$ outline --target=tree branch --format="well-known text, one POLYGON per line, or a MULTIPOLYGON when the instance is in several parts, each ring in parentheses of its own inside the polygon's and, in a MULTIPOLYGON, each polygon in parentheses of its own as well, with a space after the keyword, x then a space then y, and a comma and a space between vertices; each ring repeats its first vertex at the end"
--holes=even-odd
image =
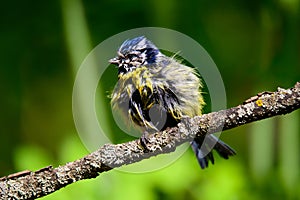
POLYGON ((300 82, 297 82, 293 88, 287 89, 278 88, 277 92, 263 92, 247 100, 241 105, 229 109, 202 115, 191 118, 185 117, 179 125, 165 131, 152 134, 147 138, 149 142, 147 153, 137 140, 132 141, 121 144, 106 144, 94 152, 80 159, 55 168, 49 166, 34 172, 26 170, 0 178, 0 199, 33 199, 44 196, 56 191, 65 186, 77 181, 96 177, 101 173, 120 166, 134 163, 159 154, 164 154, 175 151, 176 147, 185 142, 191 141, 194 138, 201 135, 211 134, 223 130, 227 130, 244 124, 278 115, 290 113, 300 107, 300 82))

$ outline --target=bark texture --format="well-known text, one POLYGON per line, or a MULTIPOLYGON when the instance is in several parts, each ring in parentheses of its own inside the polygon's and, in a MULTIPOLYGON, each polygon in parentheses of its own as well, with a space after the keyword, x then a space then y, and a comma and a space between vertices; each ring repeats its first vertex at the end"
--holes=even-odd
POLYGON ((34 172, 26 170, 0 178, 0 199, 33 199, 47 195, 54 192, 67 185, 77 181, 96 177, 101 173, 123 165, 128 165, 159 154, 165 154, 174 151, 181 144, 192 140, 199 135, 211 134, 223 130, 231 129, 244 124, 278 115, 290 113, 300 107, 300 84, 298 81, 293 88, 287 89, 278 88, 277 92, 263 92, 247 100, 242 104, 236 107, 191 118, 186 117, 177 126, 164 131, 149 135, 146 149, 140 144, 139 140, 136 140, 120 144, 107 144, 101 147, 97 150, 80 159, 55 168, 51 166, 46 167, 34 172))

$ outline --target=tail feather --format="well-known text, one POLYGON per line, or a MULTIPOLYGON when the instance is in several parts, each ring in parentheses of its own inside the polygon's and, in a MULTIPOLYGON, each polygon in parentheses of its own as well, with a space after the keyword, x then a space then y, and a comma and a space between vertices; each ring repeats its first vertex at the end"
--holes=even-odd
POLYGON ((208 135, 208 136, 201 138, 195 138, 191 143, 192 148, 194 151, 196 155, 199 164, 202 169, 207 168, 209 164, 209 160, 213 165, 214 163, 214 159, 213 154, 211 150, 213 149, 217 151, 217 152, 222 158, 227 159, 231 156, 235 155, 236 153, 232 148, 222 141, 217 138, 216 136, 212 135, 208 135), (205 143, 204 144, 204 145, 201 144, 205 143))
POLYGON ((210 160, 213 165, 214 163, 214 158, 212 152, 208 152, 208 149, 205 147, 202 148, 204 149, 200 149, 201 145, 200 147, 197 141, 196 143, 195 139, 191 144, 192 148, 194 151, 196 155, 198 162, 202 169, 207 168, 210 160))
POLYGON ((228 145, 222 141, 220 140, 219 139, 214 148, 220 156, 224 158, 224 159, 228 159, 230 157, 228 156, 232 156, 236 155, 236 152, 228 145))

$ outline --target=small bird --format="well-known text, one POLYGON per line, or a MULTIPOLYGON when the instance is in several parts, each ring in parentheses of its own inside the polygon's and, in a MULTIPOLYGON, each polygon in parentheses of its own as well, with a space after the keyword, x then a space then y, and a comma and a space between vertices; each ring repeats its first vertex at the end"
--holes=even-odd
MULTIPOLYGON (((195 69, 181 64, 177 59, 165 55, 149 40, 144 35, 130 40, 126 40, 120 47, 117 53, 117 56, 109 61, 112 64, 117 65, 118 69, 118 82, 111 95, 111 101, 112 109, 116 112, 120 112, 133 124, 139 127, 144 134, 164 130, 170 127, 176 126, 181 120, 183 116, 193 117, 202 114, 202 108, 205 104, 201 93, 202 83, 195 69)), ((231 156, 236 154, 233 149, 213 135, 202 136, 195 138, 191 143, 192 148, 195 153, 201 169, 208 167, 209 161, 214 165, 214 158, 212 152, 212 147, 222 157, 227 159, 231 156)), ((141 139, 141 143, 146 142, 141 139)))

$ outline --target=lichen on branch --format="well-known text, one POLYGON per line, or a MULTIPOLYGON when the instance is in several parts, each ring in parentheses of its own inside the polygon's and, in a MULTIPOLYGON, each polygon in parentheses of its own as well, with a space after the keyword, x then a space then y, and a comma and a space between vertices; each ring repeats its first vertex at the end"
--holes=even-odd
POLYGON ((172 127, 162 132, 151 134, 148 138, 147 151, 140 145, 139 140, 135 140, 120 144, 107 144, 101 147, 96 151, 91 153, 80 159, 55 168, 51 166, 46 167, 34 172, 27 170, 13 174, 0 178, 0 199, 33 199, 47 195, 56 191, 65 186, 77 181, 96 177, 102 172, 118 167, 141 161, 142 160, 160 154, 164 154, 175 151, 176 147, 185 142, 191 141, 196 137, 214 133, 223 130, 231 129, 241 125, 282 114, 286 114, 300 108, 300 84, 298 81, 293 88, 287 89, 278 88, 276 92, 262 92, 250 98, 239 106, 216 112, 206 114, 192 118, 184 117, 182 121, 176 127, 172 127))

